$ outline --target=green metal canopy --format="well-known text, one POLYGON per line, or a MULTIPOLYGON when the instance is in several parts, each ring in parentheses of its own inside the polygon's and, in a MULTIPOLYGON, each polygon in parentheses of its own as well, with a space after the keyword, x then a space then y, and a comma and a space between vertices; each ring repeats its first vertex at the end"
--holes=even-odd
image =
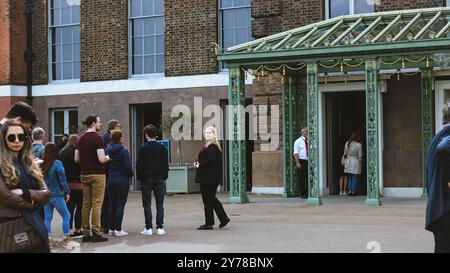
POLYGON ((353 57, 376 56, 402 52, 431 54, 441 52, 450 49, 448 34, 450 27, 450 8, 431 8, 429 9, 422 9, 363 14, 347 16, 342 16, 290 30, 228 48, 226 53, 222 53, 219 47, 216 53, 218 60, 228 63, 257 61, 274 59, 285 60, 294 58, 305 61, 315 59, 349 56, 353 57))

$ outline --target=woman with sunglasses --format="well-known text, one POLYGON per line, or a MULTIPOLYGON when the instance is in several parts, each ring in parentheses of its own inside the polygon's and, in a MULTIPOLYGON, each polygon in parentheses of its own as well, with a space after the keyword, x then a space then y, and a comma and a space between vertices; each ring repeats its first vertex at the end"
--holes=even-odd
POLYGON ((27 252, 50 252, 49 246, 47 232, 44 222, 38 211, 38 204, 46 204, 50 195, 46 187, 40 170, 34 160, 34 156, 31 147, 31 141, 24 128, 21 124, 11 120, 6 122, 0 129, 0 169, 1 173, 0 190, 0 221, 4 222, 23 217, 25 222, 29 224, 38 236, 38 240, 39 244, 23 250, 27 252), (5 188, 11 191, 7 194, 5 188))
POLYGON ((59 150, 55 143, 50 142, 46 144, 44 151, 44 161, 41 166, 42 172, 45 178, 45 182, 51 193, 50 201, 44 206, 45 222, 48 231, 48 235, 51 247, 56 247, 59 243, 53 239, 51 229, 51 222, 53 218, 53 213, 55 208, 62 218, 63 242, 65 247, 69 245, 70 241, 70 214, 66 204, 70 199, 69 190, 64 168, 62 162, 58 160, 59 150))

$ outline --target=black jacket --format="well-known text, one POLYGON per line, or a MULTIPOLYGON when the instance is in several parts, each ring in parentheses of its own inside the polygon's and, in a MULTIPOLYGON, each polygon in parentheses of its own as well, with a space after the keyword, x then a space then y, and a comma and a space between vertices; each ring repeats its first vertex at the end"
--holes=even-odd
POLYGON ((63 164, 68 184, 69 183, 81 183, 80 180, 80 168, 79 164, 75 163, 74 159, 75 149, 70 147, 66 149, 61 151, 59 155, 59 159, 63 164))
POLYGON ((196 183, 206 184, 217 185, 221 184, 222 180, 222 163, 221 152, 218 147, 218 146, 214 144, 209 144, 206 148, 202 148, 198 156, 199 166, 196 172, 196 183))
POLYGON ((148 141, 141 147, 138 156, 136 166, 136 172, 137 180, 141 181, 147 179, 158 179, 167 180, 168 176, 169 167, 167 155, 167 149, 162 145, 155 141, 148 141))

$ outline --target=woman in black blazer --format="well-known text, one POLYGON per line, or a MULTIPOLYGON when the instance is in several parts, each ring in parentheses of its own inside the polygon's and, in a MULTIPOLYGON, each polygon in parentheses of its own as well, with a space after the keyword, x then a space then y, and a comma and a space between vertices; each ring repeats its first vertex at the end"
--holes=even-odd
POLYGON ((226 226, 230 220, 227 215, 221 203, 216 197, 217 188, 222 178, 221 148, 217 140, 217 130, 211 126, 206 128, 204 134, 205 140, 205 144, 200 151, 198 157, 198 161, 193 164, 197 168, 196 177, 196 182, 200 184, 200 188, 202 196, 202 200, 204 205, 205 219, 205 224, 198 227, 198 230, 209 230, 213 229, 214 221, 214 211, 215 211, 220 221, 219 229, 226 226))

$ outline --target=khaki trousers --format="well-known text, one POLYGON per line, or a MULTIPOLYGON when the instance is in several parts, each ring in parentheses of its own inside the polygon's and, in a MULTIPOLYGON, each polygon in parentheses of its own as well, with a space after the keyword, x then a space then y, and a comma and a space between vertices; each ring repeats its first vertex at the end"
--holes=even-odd
POLYGON ((104 174, 93 174, 89 175, 81 175, 83 195, 82 220, 83 236, 90 236, 91 228, 92 224, 92 233, 99 235, 101 234, 100 224, 101 210, 103 202, 105 189, 106 178, 104 174), (91 216, 91 211, 92 213, 92 219, 91 216))

